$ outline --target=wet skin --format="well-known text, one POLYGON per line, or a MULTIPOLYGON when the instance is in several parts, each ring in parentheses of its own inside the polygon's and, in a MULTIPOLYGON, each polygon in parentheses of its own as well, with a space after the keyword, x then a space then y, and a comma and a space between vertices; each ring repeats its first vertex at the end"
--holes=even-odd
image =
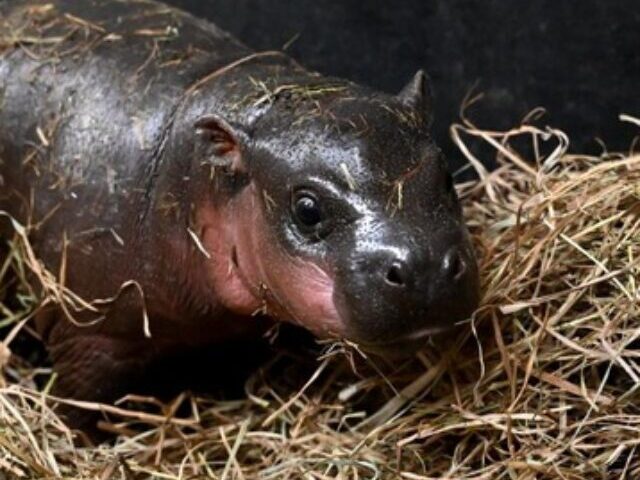
MULTIPOLYGON (((64 272, 64 284, 85 300, 100 299, 94 310, 49 308, 36 319, 58 372, 57 394, 109 402, 127 390, 155 359, 187 349, 258 336, 275 320, 299 324, 321 337, 344 337, 374 352, 408 352, 423 344, 427 335, 444 330, 469 317, 478 303, 478 272, 446 161, 430 137, 431 107, 425 76, 420 71, 399 95, 387 95, 338 79, 308 72, 281 52, 255 53, 213 25, 153 1, 14 1, 1 12, 2 28, 23 39, 0 48, 0 208, 29 226, 35 252, 52 272, 64 272)), ((6 221, 0 231, 10 236, 6 221)))

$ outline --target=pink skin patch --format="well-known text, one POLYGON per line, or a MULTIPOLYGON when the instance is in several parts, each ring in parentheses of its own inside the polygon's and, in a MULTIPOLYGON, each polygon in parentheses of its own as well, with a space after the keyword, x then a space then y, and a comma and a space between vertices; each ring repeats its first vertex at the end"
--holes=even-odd
POLYGON ((301 325, 320 337, 342 337, 345 333, 345 325, 336 308, 333 298, 334 280, 330 274, 315 263, 290 256, 279 245, 273 234, 265 217, 263 200, 253 183, 219 209, 213 209, 209 206, 200 209, 199 222, 201 226, 202 244, 211 257, 207 264, 210 280, 216 295, 222 304, 237 314, 249 315, 264 308, 271 317, 301 325))

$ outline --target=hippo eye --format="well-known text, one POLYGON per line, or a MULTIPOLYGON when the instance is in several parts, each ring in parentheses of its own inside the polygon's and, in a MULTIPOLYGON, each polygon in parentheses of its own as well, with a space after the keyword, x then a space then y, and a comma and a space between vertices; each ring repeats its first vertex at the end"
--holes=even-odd
POLYGON ((311 192, 299 192, 294 198, 293 207, 293 211, 296 221, 302 226, 308 228, 314 227, 320 223, 322 219, 321 210, 317 199, 311 192))

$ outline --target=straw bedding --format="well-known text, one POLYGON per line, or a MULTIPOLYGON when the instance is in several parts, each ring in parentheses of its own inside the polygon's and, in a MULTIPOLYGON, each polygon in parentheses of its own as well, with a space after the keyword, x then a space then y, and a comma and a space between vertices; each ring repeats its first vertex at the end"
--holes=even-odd
POLYGON ((479 312, 454 335, 432 341, 415 358, 401 362, 384 362, 343 343, 325 344, 321 356, 277 354, 247 380, 244 394, 235 400, 185 393, 167 402, 132 396, 115 405, 80 404, 84 408, 103 411, 102 428, 114 433, 112 439, 98 447, 81 447, 54 409, 59 400, 47 394, 56 378, 30 347, 32 314, 45 302, 80 302, 37 263, 19 224, 8 255, 0 261, 0 318, 3 342, 0 346, 0 478, 139 479, 143 478, 290 479, 619 479, 640 477, 640 320, 639 316, 640 226, 640 156, 633 153, 595 157, 565 154, 568 141, 560 131, 524 125, 509 132, 484 132, 467 122, 452 127, 452 135, 480 179, 458 185, 482 270, 484 298, 479 312), (486 172, 470 144, 472 138, 491 148, 498 168, 486 172))

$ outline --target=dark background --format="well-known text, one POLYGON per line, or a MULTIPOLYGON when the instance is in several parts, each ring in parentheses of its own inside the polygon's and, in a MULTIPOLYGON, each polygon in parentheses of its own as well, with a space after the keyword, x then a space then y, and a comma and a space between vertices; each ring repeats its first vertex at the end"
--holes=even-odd
POLYGON ((594 138, 601 138, 610 150, 628 150, 634 136, 640 133, 638 127, 619 122, 618 115, 623 112, 640 117, 640 0, 518 0, 409 0, 392 2, 377 0, 168 0, 173 4, 214 22, 256 50, 280 48, 298 35, 288 52, 307 67, 360 82, 388 92, 397 92, 418 68, 425 68, 432 78, 436 109, 435 135, 449 155, 456 155, 448 135, 449 124, 457 120, 460 106, 465 94, 476 84, 476 91, 485 93, 484 100, 469 111, 471 117, 481 128, 508 128, 516 125, 523 116, 537 106, 546 107, 547 114, 540 123, 562 128, 570 135, 573 151, 599 153, 603 150, 594 138))

